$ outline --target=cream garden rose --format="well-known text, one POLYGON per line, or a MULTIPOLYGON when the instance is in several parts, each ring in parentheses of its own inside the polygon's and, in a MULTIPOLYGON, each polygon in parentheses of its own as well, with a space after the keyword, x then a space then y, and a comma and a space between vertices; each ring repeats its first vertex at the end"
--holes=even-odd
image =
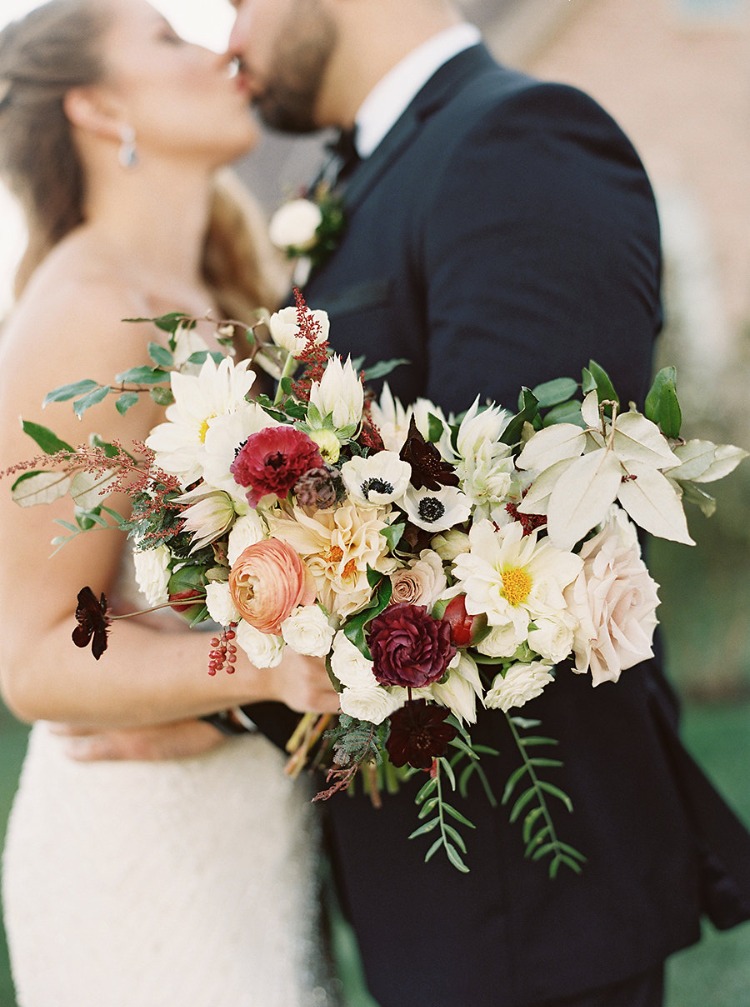
POLYGON ((311 200, 299 198, 287 202, 274 213, 269 224, 269 234, 271 242, 282 251, 289 249, 303 253, 312 249, 317 242, 317 230, 323 221, 323 215, 319 206, 311 200))

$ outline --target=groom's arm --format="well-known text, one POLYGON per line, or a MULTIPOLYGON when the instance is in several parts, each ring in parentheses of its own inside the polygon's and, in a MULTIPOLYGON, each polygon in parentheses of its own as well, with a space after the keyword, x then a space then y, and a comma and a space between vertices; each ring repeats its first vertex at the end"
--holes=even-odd
POLYGON ((624 400, 641 400, 649 378, 653 339, 660 326, 660 241, 655 203, 647 176, 631 144, 608 115, 585 94, 563 85, 534 84, 488 111, 461 140, 435 184, 424 220, 424 269, 429 336, 427 396, 449 408, 462 409, 479 393, 514 408, 519 389, 563 374, 576 378, 591 357, 607 369, 624 400))

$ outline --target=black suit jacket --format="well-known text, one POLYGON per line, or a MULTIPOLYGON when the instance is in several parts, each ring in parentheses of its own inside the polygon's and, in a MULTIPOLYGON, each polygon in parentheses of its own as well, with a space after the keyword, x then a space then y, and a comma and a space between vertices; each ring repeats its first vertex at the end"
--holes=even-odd
MULTIPOLYGON (((614 122, 589 97, 567 86, 544 84, 497 65, 481 45, 453 58, 428 83, 375 153, 352 173, 343 192, 349 226, 336 253, 313 273, 304 291, 309 306, 328 310, 335 351, 376 360, 405 356, 411 362, 389 376, 390 387, 406 403, 424 394, 448 409, 466 409, 477 393, 512 407, 521 386, 580 372, 592 357, 608 370, 623 399, 641 401, 650 377, 653 341, 661 325, 659 229, 652 191, 635 150, 614 122)), ((492 810, 478 785, 463 809, 478 827, 468 837, 470 874, 462 875, 436 857, 425 866, 426 839, 406 840, 416 821, 411 786, 374 811, 367 798, 337 796, 327 803, 334 861, 345 907, 355 925, 370 989, 384 1007, 520 1007, 611 983, 638 973, 699 937, 699 916, 710 900, 718 924, 729 925, 750 914, 750 839, 691 762, 677 739, 675 704, 654 661, 624 673, 620 682, 593 689, 589 679, 560 669, 557 682, 522 711, 560 741, 558 755, 566 762, 555 778, 574 800, 574 815, 556 808, 560 835, 589 856, 582 877, 564 873, 551 882, 542 864, 525 861, 519 826, 507 823, 507 809, 492 810)), ((519 761, 501 714, 481 714, 474 738, 501 750, 500 758, 483 760, 497 795, 519 761)), ((251 714, 280 739, 289 726, 273 725, 273 708, 256 709, 251 714)))

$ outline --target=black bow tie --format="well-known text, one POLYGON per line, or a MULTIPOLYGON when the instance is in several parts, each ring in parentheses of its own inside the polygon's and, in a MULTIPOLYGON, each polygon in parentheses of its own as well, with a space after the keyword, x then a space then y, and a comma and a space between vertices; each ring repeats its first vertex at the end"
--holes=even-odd
POLYGON ((361 159, 355 144, 356 134, 356 127, 350 130, 342 130, 325 146, 330 154, 335 184, 341 181, 354 170, 361 159))

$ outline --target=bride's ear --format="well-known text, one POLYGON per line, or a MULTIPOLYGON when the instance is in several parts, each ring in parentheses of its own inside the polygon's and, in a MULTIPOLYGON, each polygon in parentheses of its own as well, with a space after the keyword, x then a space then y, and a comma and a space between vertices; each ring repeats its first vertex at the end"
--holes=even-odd
POLYGON ((89 87, 71 88, 64 96, 63 101, 64 112, 72 126, 86 133, 109 139, 120 139, 123 126, 122 110, 103 93, 101 89, 89 87))

